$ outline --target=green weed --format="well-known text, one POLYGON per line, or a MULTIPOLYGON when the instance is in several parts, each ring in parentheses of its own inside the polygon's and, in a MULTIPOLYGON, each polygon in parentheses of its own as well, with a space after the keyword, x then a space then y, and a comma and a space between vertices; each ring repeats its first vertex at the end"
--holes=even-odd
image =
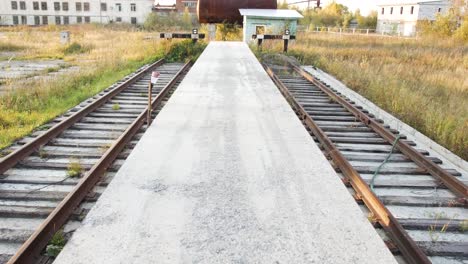
POLYGON ((115 111, 120 110, 120 106, 117 102, 116 104, 113 104, 112 109, 115 111))
POLYGON ((63 232, 63 230, 58 230, 53 236, 46 248, 46 252, 49 257, 53 257, 53 258, 57 257, 65 245, 66 241, 63 232))
POLYGON ((76 178, 81 177, 81 176, 83 172, 83 168, 81 164, 80 160, 76 159, 71 159, 69 164, 68 165, 67 174, 69 177, 76 178))
POLYGON ((38 154, 40 158, 45 159, 49 156, 48 152, 42 147, 38 150, 38 154))

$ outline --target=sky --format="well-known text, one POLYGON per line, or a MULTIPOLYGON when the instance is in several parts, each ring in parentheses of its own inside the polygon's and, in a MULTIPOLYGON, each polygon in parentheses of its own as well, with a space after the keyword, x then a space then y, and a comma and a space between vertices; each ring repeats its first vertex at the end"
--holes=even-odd
MULTIPOLYGON (((349 7, 351 11, 355 11, 354 10, 359 8, 361 10, 361 14, 366 15, 371 11, 377 9, 376 5, 375 5, 377 1, 375 0, 336 0, 336 2, 343 4, 349 7)), ((174 4, 176 0, 157 0, 154 2, 158 2, 161 4, 174 4)), ((329 3, 334 0, 322 0, 322 4, 321 5, 323 6, 329 3)), ((303 1, 301 0, 286 0, 291 3, 294 2, 303 1)))

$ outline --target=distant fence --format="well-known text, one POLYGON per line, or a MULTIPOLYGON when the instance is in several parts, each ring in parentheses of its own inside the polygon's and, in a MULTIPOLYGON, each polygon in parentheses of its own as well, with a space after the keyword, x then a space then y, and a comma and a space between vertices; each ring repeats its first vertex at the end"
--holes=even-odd
POLYGON ((376 34, 376 30, 374 29, 367 29, 351 28, 331 27, 307 27, 309 28, 304 28, 304 32, 326 33, 339 34, 352 34, 365 35, 376 34))
POLYGON ((372 28, 365 29, 353 28, 328 27, 327 27, 302 27, 297 30, 304 33, 318 33, 316 34, 323 33, 327 34, 350 35, 362 35, 366 36, 385 37, 394 37, 413 38, 411 37, 401 35, 401 33, 397 32, 388 32, 390 31, 377 32, 376 29, 372 28))

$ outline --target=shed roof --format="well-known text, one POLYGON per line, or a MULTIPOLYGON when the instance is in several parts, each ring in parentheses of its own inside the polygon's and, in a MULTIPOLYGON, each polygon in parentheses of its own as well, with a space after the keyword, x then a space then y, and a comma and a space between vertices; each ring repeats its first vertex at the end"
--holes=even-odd
POLYGON ((303 17, 300 13, 295 10, 281 9, 239 9, 240 12, 242 16, 266 17, 271 18, 285 18, 296 19, 303 18, 303 17))

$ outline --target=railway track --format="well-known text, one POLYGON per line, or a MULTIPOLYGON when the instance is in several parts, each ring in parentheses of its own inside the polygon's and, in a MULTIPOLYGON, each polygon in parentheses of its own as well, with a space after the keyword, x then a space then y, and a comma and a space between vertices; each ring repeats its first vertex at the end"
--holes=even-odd
POLYGON ((152 92, 152 101, 153 119, 168 99, 190 67, 189 63, 166 63, 162 60, 143 68, 49 123, 46 130, 37 132, 19 141, 8 150, 12 152, 0 160, 0 263, 45 263, 51 260, 44 253, 44 249, 52 236, 63 226, 65 234, 69 234, 80 225, 80 221, 89 210, 123 163, 146 129, 145 123, 147 114, 148 94, 148 83, 153 70, 159 71, 161 75, 152 92))
POLYGON ((429 156, 428 152, 417 148, 417 143, 407 140, 405 136, 376 119, 362 107, 356 105, 335 90, 294 65, 286 66, 264 65, 269 75, 296 112, 298 116, 318 144, 359 204, 397 259, 400 263, 468 263, 468 231, 467 188, 468 176, 443 165, 440 159, 429 156))

